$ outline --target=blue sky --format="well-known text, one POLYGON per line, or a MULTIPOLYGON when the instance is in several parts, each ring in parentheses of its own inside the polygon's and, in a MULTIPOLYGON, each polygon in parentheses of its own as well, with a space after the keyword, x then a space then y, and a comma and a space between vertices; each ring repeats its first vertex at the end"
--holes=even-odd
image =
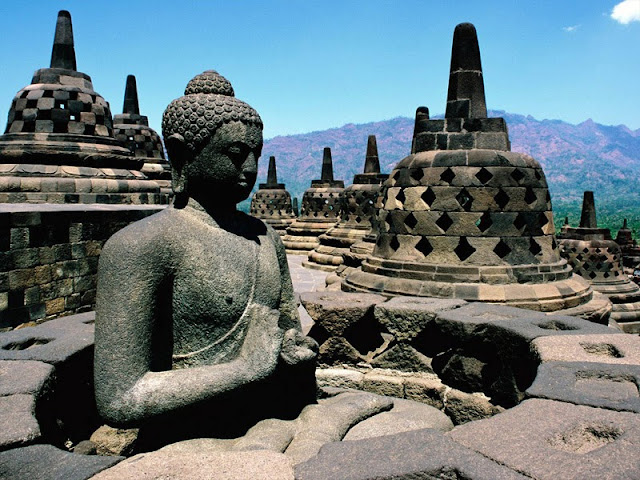
POLYGON ((95 89, 110 102, 113 114, 121 112, 126 74, 137 75, 141 112, 149 117, 151 126, 159 130, 162 112, 171 100, 181 95, 188 80, 205 69, 215 69, 231 81, 238 97, 254 106, 264 119, 266 138, 411 115, 419 105, 427 105, 433 114, 444 112, 453 28, 460 22, 474 22, 479 33, 488 108, 578 123, 590 118, 599 123, 640 128, 640 0, 625 0, 612 19, 613 8, 623 0, 444 1, 426 0, 365 1, 301 0, 153 1, 111 0, 107 2, 33 0, 28 2, 5 1, 0 4, 0 76, 0 121, 5 122, 12 98, 19 89, 28 84, 35 69, 49 66, 57 10, 68 9, 72 15, 78 69, 92 77, 95 89))

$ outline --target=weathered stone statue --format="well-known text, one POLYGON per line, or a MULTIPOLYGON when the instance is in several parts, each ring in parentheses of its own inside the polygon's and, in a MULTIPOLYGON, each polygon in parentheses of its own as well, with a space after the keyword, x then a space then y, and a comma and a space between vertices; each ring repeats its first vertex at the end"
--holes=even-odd
POLYGON ((256 180, 257 164, 263 144, 261 119, 255 109, 235 98, 231 84, 215 71, 207 71, 190 81, 183 96, 173 101, 163 114, 163 132, 171 162, 175 202, 170 208, 117 232, 105 245, 100 258, 96 318, 95 389, 99 412, 113 426, 142 426, 141 437, 152 445, 167 437, 230 436, 241 434, 258 420, 271 417, 294 418, 303 406, 315 400, 314 360, 318 346, 302 334, 284 249, 278 233, 257 219, 236 210, 236 204, 248 196, 256 180))

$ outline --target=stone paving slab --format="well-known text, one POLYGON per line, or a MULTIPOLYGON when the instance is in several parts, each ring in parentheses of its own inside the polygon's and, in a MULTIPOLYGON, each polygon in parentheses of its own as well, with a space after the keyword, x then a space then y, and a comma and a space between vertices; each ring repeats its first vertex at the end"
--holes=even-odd
POLYGON ((578 404, 604 408, 620 411, 629 411, 640 413, 640 396, 638 388, 640 384, 640 365, 621 365, 601 363, 577 362, 545 362, 539 366, 535 381, 525 393, 530 397, 552 399, 578 404))
POLYGON ((626 334, 607 334, 605 335, 574 335, 541 337, 534 340, 532 346, 542 362, 558 361, 573 362, 583 362, 640 365, 640 337, 626 334))
POLYGON ((75 454, 63 451, 51 445, 33 445, 28 447, 18 448, 0 453, 0 478, 15 480, 84 480, 90 478, 99 472, 121 461, 124 457, 111 457, 75 454))
POLYGON ((470 448, 499 463, 539 480, 579 480, 631 479, 640 477, 640 414, 613 411, 549 400, 532 399, 491 418, 470 423, 457 427, 446 435, 466 447, 470 448))

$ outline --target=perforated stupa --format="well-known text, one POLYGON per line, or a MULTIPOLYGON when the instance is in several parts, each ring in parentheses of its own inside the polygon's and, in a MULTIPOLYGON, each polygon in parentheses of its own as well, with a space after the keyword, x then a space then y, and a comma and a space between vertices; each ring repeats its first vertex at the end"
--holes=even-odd
POLYGON ((331 149, 325 146, 323 154, 322 170, 320 179, 312 180, 310 188, 305 191, 303 195, 300 216, 287 228, 287 232, 283 239, 287 252, 293 254, 307 254, 319 245, 318 237, 335 225, 339 218, 340 204, 340 198, 344 190, 344 180, 334 180, 331 149))
POLYGON ((259 189, 252 197, 250 209, 250 214, 262 220, 271 226, 282 235, 286 235, 286 228, 294 222, 296 217, 293 211, 291 195, 286 189, 284 183, 278 183, 275 156, 270 156, 267 177, 267 182, 259 185, 259 189))
POLYGON ((511 152, 506 123, 503 118, 487 118, 481 62, 475 27, 469 23, 455 27, 446 113, 443 120, 429 120, 428 113, 419 110, 414 137, 413 153, 398 163, 387 182, 380 216, 379 233, 374 251, 360 267, 347 275, 342 284, 344 290, 378 292, 388 295, 409 295, 458 298, 468 300, 500 303, 542 311, 575 314, 597 321, 606 321, 612 305, 605 298, 594 293, 586 281, 573 273, 571 267, 561 257, 556 239, 550 197, 545 176, 538 162, 528 155, 511 152))

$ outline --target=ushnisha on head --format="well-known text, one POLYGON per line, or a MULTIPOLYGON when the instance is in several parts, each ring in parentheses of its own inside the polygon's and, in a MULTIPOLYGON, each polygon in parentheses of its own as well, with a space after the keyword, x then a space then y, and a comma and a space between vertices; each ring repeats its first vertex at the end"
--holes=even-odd
POLYGON ((259 115, 251 106, 235 98, 233 88, 228 80, 213 70, 208 70, 193 78, 185 88, 185 95, 171 102, 163 114, 162 129, 172 166, 173 188, 176 194, 193 198, 202 203, 206 203, 206 198, 215 195, 216 199, 236 203, 247 197, 255 182, 257 171, 257 161, 261 153, 263 124, 259 115))

